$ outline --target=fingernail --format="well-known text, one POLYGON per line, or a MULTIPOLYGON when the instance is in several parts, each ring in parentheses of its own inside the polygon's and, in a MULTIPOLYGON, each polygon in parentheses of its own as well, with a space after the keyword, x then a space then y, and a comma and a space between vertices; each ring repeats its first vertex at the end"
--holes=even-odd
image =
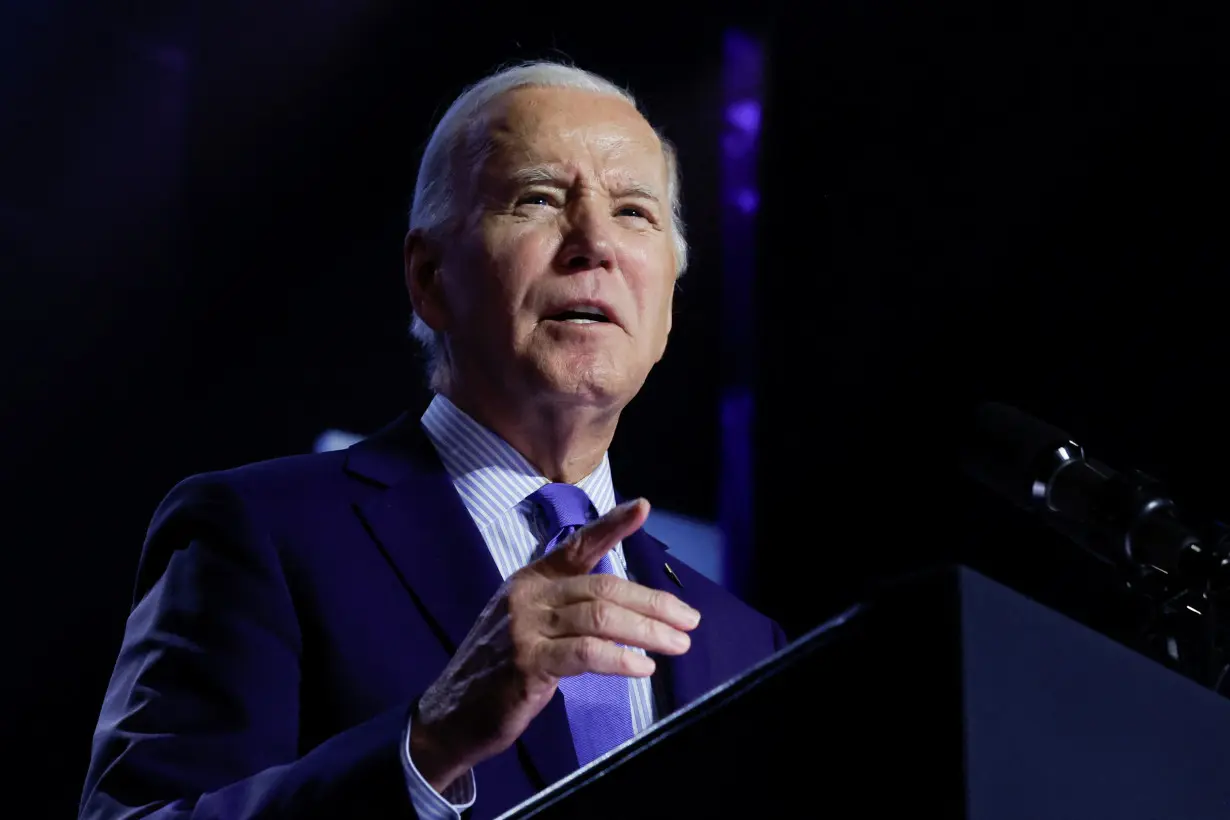
POLYGON ((656 663, 650 658, 643 655, 635 654, 633 674, 639 674, 645 677, 651 676, 656 670, 656 663))
POLYGON ((693 628, 698 625, 701 617, 701 615, 699 611, 685 604, 684 607, 683 619, 689 626, 693 628))
POLYGON ((618 505, 616 509, 621 513, 626 512, 639 504, 644 499, 640 498, 629 500, 618 505))

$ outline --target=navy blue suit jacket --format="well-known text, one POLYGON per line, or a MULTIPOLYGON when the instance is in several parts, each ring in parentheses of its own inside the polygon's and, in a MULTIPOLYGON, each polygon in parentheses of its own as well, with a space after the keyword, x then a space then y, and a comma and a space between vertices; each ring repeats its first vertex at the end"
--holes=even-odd
MULTIPOLYGON (((488 550, 417 419, 408 415, 347 451, 292 457, 190 478, 174 488, 156 512, 140 559, 133 606, 96 730, 80 813, 85 818, 413 817, 399 753, 410 710, 448 661, 501 580, 488 550)), ((652 683, 659 717, 672 712, 769 655, 786 643, 779 627, 676 559, 669 561, 684 586, 680 589, 664 572, 665 546, 643 531, 624 541, 626 562, 637 582, 674 593, 703 613, 689 652, 678 658, 661 657, 652 683)), ((475 767, 478 799, 471 816, 492 818, 578 767, 559 692, 512 748, 475 767)))

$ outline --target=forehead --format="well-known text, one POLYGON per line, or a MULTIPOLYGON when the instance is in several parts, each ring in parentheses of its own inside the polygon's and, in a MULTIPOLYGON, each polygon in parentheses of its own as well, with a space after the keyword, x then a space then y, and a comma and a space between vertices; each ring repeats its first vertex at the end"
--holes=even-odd
POLYGON ((529 165, 556 165, 566 170, 647 177, 646 182, 664 183, 666 174, 665 159, 660 141, 651 126, 631 104, 616 96, 566 88, 522 88, 506 93, 491 105, 484 124, 489 151, 486 164, 489 171, 512 171, 529 165))

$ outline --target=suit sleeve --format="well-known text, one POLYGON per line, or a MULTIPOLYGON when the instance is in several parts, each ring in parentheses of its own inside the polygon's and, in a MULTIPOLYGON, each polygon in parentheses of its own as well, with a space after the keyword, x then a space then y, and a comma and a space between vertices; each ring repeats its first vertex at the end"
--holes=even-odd
POLYGON ((238 495, 219 478, 195 477, 175 488, 155 515, 140 563, 133 606, 95 732, 79 817, 95 820, 144 817, 172 820, 204 818, 414 817, 401 764, 400 746, 413 702, 408 701, 301 753, 299 731, 301 633, 273 534, 253 519, 238 495))

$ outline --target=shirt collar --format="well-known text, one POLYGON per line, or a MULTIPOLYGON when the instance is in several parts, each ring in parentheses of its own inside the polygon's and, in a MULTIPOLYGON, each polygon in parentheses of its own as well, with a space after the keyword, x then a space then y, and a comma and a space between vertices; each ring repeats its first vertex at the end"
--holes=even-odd
MULTIPOLYGON (((550 482, 514 448, 499 436, 470 417, 443 395, 436 394, 421 419, 425 431, 435 447, 465 506, 480 527, 485 527, 522 504, 530 494, 550 482)), ((586 493, 599 515, 604 515, 615 506, 608 454, 604 453, 599 466, 575 484, 586 493)))

